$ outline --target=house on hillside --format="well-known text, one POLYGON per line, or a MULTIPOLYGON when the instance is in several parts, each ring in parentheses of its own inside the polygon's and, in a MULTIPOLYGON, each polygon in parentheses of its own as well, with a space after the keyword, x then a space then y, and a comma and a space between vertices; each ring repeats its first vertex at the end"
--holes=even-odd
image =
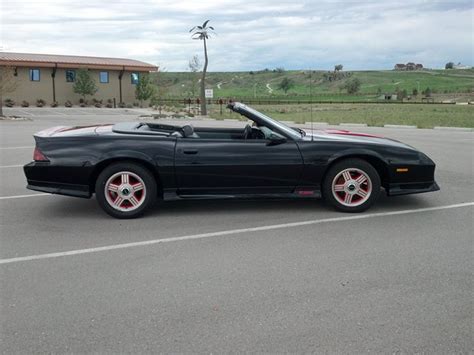
POLYGON ((471 67, 464 65, 459 62, 459 63, 454 65, 453 68, 454 69, 462 69, 462 70, 466 69, 470 69, 471 67))
POLYGON ((394 70, 405 71, 423 70, 423 65, 419 63, 409 62, 406 64, 397 64, 394 66, 394 70))

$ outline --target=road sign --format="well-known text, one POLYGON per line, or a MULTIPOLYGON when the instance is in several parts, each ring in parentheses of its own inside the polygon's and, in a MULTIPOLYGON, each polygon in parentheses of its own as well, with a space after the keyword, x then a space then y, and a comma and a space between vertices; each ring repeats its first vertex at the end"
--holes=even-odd
POLYGON ((205 98, 213 98, 213 89, 205 89, 205 98))

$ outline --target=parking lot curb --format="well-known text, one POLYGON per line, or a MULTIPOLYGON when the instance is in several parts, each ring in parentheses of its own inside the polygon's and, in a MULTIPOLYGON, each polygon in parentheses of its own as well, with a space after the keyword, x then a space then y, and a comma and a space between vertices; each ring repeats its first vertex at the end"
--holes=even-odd
POLYGON ((449 127, 435 126, 434 129, 437 130, 457 131, 470 132, 474 131, 474 129, 470 128, 458 127, 449 127))
POLYGON ((393 128, 410 129, 416 129, 419 127, 412 125, 396 125, 390 124, 386 124, 382 127, 387 128, 393 128))
POLYGON ((341 123, 338 125, 342 126, 359 127, 367 127, 368 125, 364 123, 341 123))

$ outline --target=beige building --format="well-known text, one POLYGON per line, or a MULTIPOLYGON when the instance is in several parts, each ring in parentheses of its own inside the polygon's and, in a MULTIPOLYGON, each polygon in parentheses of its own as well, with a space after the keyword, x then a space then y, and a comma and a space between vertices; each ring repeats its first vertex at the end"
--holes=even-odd
POLYGON ((135 102, 135 88, 140 75, 146 75, 150 72, 159 70, 156 66, 136 60, 112 58, 53 55, 14 53, 0 52, 0 66, 8 67, 13 73, 14 91, 2 94, 3 99, 13 99, 18 106, 22 101, 26 101, 33 107, 38 99, 42 99, 48 104, 56 101, 62 107, 67 100, 75 104, 79 103, 80 95, 73 92, 73 88, 78 69, 83 68, 88 69, 96 83, 98 90, 94 97, 105 102, 110 99, 118 103, 122 102, 128 104, 135 102))

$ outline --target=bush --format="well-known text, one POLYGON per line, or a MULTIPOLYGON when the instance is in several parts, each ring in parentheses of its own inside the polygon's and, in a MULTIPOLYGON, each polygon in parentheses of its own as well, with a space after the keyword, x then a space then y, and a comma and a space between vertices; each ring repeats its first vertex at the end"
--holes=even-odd
POLYGON ((21 107, 29 107, 29 102, 24 100, 23 100, 21 104, 21 107))
POLYGON ((131 104, 126 104, 125 107, 128 108, 133 108, 133 105, 131 104))
POLYGON ((139 103, 138 102, 134 102, 133 105, 135 107, 139 107, 139 103))
POLYGON ((50 106, 53 107, 57 107, 58 106, 58 102, 57 101, 53 101, 55 102, 52 102, 50 106))
POLYGON ((113 104, 109 102, 106 104, 107 109, 108 108, 113 108, 113 104))
POLYGON ((347 80, 343 87, 346 91, 347 89, 347 93, 352 94, 354 94, 358 92, 360 88, 361 84, 360 80, 357 78, 352 78, 354 79, 347 80))
POLYGON ((8 107, 13 107, 15 105, 15 101, 12 99, 7 98, 4 102, 5 102, 5 106, 8 107))
POLYGON ((73 106, 72 102, 68 100, 65 102, 65 107, 69 108, 73 106))
POLYGON ((120 102, 118 105, 119 108, 125 108, 126 106, 127 105, 123 102, 120 102))
POLYGON ((37 107, 41 107, 45 106, 46 103, 45 100, 41 99, 37 99, 36 101, 36 105, 37 107))

